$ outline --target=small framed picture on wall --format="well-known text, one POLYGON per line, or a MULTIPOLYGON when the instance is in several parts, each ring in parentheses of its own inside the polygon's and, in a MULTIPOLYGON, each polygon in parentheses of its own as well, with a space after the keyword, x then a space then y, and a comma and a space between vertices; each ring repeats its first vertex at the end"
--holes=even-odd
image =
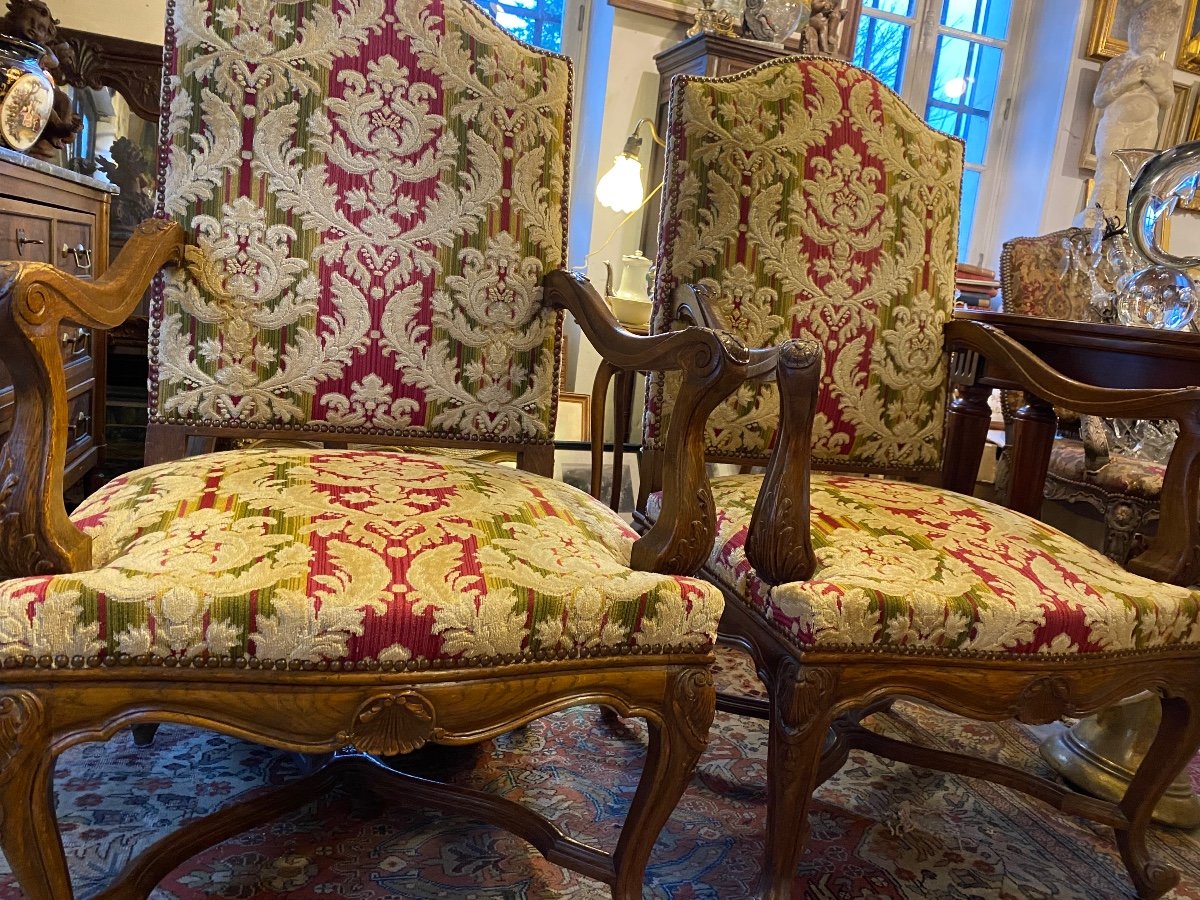
POLYGON ((1183 26, 1176 61, 1177 68, 1193 73, 1200 74, 1200 2, 1196 0, 1186 0, 1184 11, 1183 26))
MULTIPOLYGON (((1115 57, 1128 50, 1128 44, 1126 39, 1128 23, 1128 9, 1126 3, 1115 0, 1095 0, 1089 34, 1087 53, 1088 58, 1097 61, 1103 61, 1115 57)), ((1194 5, 1196 0, 1187 0, 1194 5)))

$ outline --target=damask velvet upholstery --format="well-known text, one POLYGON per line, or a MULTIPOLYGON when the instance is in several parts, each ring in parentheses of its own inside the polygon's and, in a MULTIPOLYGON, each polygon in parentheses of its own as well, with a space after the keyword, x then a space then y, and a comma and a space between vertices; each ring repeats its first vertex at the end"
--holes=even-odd
POLYGON ((1075 321, 1100 321, 1090 302, 1091 287, 1086 274, 1078 265, 1068 265, 1063 240, 1078 240, 1084 237, 1088 230, 1073 227, 1034 237, 1017 237, 1004 243, 1000 270, 1005 311, 1019 314, 1075 321))
MULTIPOLYGON (((772 586, 763 582, 746 557, 745 543, 762 479, 751 475, 716 479, 713 490, 719 512, 718 538, 706 568, 716 582, 748 602, 800 650, 818 648, 923 650, 1003 654, 1066 654, 1129 651, 1200 642, 1200 591, 1158 583, 1127 572, 1114 562, 1060 532, 1027 517, 954 492, 925 485, 857 476, 814 473, 811 486, 812 536, 819 564, 810 580, 772 586)), ((657 495, 650 500, 649 513, 656 515, 657 495)))
POLYGON ((622 332, 591 285, 565 271, 572 92, 571 61, 518 42, 470 0, 168 0, 159 221, 141 224, 108 273, 89 284, 44 264, 13 265, 0 280, 0 343, 21 353, 16 424, 0 455, 0 847, 26 895, 39 900, 72 896, 54 802, 55 759, 66 747, 168 722, 204 727, 309 757, 308 773, 196 821, 157 842, 115 875, 111 896, 146 896, 169 870, 206 847, 304 805, 343 779, 384 799, 482 818, 528 840, 551 860, 610 886, 616 900, 640 899, 648 858, 701 753, 713 717, 712 650, 724 598, 712 584, 681 574, 698 567, 698 551, 672 523, 641 540, 598 500, 551 479, 563 310, 569 310, 602 356, 684 371, 687 428, 672 429, 668 500, 694 532, 713 528, 697 425, 745 368, 746 348, 707 329, 647 338, 622 332), (620 830, 603 850, 568 836, 535 807, 411 775, 407 755, 427 744, 476 745, 561 709, 590 704, 645 721, 646 761, 620 830), (162 266, 151 307, 149 465, 102 488, 67 519, 60 489, 67 413, 57 336, 63 318, 100 328, 128 314, 162 266), (460 458, 465 451, 512 452, 520 469, 460 458), (188 456, 226 438, 262 442, 261 447, 188 456))
POLYGON ((428 665, 483 665, 648 651, 708 652, 723 603, 718 590, 700 580, 630 570, 628 561, 635 533, 612 511, 561 482, 484 463, 386 451, 260 449, 210 454, 139 470, 112 482, 77 509, 73 519, 94 539, 91 571, 0 582, 0 659, 81 657, 102 665, 109 656, 156 665, 196 665, 224 661, 256 667, 416 669, 428 665))
MULTIPOLYGON (((988 421, 987 388, 975 380, 985 364, 1023 382, 1060 385, 1064 380, 1020 345, 973 323, 951 322, 964 145, 931 127, 871 75, 834 59, 784 58, 726 78, 678 76, 672 82, 653 330, 663 330, 683 320, 718 321, 755 349, 753 375, 774 375, 784 394, 750 381, 710 419, 709 460, 764 465, 766 472, 714 478, 718 531, 702 573, 727 596, 720 629, 726 641, 749 650, 770 700, 725 696, 725 710, 768 718, 766 848, 756 897, 779 900, 811 893, 811 866, 799 866, 812 825, 815 789, 859 748, 919 766, 976 774, 1116 828, 1121 853, 1140 895, 1157 898, 1175 882, 1147 851, 1144 832, 1163 789, 1200 745, 1200 592, 1137 578, 1063 533, 991 503, 935 486, 939 480, 969 489, 988 421), (860 720, 896 697, 916 697, 965 717, 1043 723, 1094 712, 1143 689, 1161 692, 1162 728, 1124 801, 1108 804, 997 762, 882 737, 860 720), (970 352, 954 366, 961 401, 950 410, 946 328, 970 352), (945 416, 959 427, 944 434, 945 416)), ((669 516, 653 494, 657 446, 671 413, 671 381, 657 377, 647 391, 644 525, 669 516)))
POLYGON ((172 0, 167 43, 168 90, 164 98, 164 206, 196 239, 186 267, 173 271, 152 310, 152 422, 203 423, 263 429, 283 427, 465 440, 474 438, 549 443, 552 439, 560 318, 540 302, 540 279, 564 263, 572 74, 567 59, 526 47, 499 30, 475 4, 370 0, 238 4, 228 0, 172 0))
MULTIPOLYGON (((667 328, 673 291, 682 283, 709 287, 724 324, 752 347, 771 347, 790 337, 811 337, 824 347, 824 373, 814 431, 814 454, 820 460, 861 467, 886 465, 933 471, 940 465, 946 377, 941 331, 951 312, 963 147, 955 140, 930 129, 899 98, 867 73, 835 59, 801 59, 763 66, 723 80, 677 78, 673 84, 653 328, 667 328)), ((711 417, 709 450, 724 456, 763 457, 772 445, 779 400, 774 387, 747 384, 711 417)), ((651 448, 661 443, 673 394, 664 378, 651 376, 643 441, 651 448)))

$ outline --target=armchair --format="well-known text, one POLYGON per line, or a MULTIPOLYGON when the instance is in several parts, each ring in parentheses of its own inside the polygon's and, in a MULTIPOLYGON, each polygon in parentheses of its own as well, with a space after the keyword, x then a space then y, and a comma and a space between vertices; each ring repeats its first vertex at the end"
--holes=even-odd
POLYGON ((180 861, 246 827, 309 801, 315 791, 345 774, 386 795, 491 817, 557 861, 611 885, 613 897, 640 898, 645 861, 704 744, 713 712, 710 654, 723 598, 707 583, 692 578, 716 532, 700 447, 705 415, 744 374, 746 353, 735 341, 702 328, 640 339, 621 330, 594 289, 564 272, 571 62, 516 42, 468 0, 278 0, 178 0, 170 5, 164 82, 161 219, 142 224, 105 277, 87 284, 46 265, 4 264, 0 276, 0 350, 16 382, 16 424, 0 455, 0 846, 33 900, 72 896, 51 787, 56 757, 69 747, 140 723, 185 722, 310 755, 325 766, 300 782, 216 812, 163 839, 124 869, 108 893, 143 896, 180 861), (593 702, 648 721, 650 741, 644 772, 613 854, 583 846, 519 804, 393 772, 374 760, 426 745, 474 743, 561 708, 593 702), (595 346, 624 365, 678 369, 683 413, 667 438, 664 505, 678 514, 640 539, 598 501, 550 479, 563 308, 571 311, 595 346), (56 328, 63 317, 104 329, 122 320, 161 265, 152 307, 149 465, 109 483, 68 517, 61 501, 66 406, 56 328), (354 449, 351 444, 515 450, 520 470, 409 449, 354 449), (224 436, 327 442, 187 456, 224 436))
MULTIPOLYGON (((1045 499, 1066 503, 1084 503, 1103 517, 1103 553, 1123 565, 1133 552, 1135 539, 1157 521, 1165 466, 1152 460, 1111 451, 1103 434, 1094 428, 1081 429, 1079 437, 1056 437, 1049 461, 1045 487, 1045 499)), ((1066 229, 1041 236, 1014 238, 1003 245, 1000 267, 1005 310, 1013 313, 1079 321, 1097 321, 1089 303, 1091 285, 1077 267, 1067 265, 1064 275, 1064 238, 1078 237, 1082 229, 1066 229)), ((1008 454, 1002 452, 997 482, 1001 489, 1007 480, 1008 454)), ((1012 403, 1004 403, 1005 421, 1011 420, 1012 403)))
MULTIPOLYGON (((760 889, 769 899, 796 895, 796 864, 806 842, 812 791, 859 747, 899 760, 982 777, 1032 793, 1053 806, 1112 826, 1134 884, 1144 898, 1162 895, 1178 876, 1149 858, 1145 833, 1157 798, 1200 745, 1200 593, 1161 581, 1189 582, 1195 564, 1147 566, 1155 580, 1131 574, 1078 542, 1028 517, 969 496, 990 418, 986 400, 993 384, 1020 384, 1030 392, 1015 425, 1022 478, 1038 468, 1034 444, 1054 422, 1048 401, 1097 415, 1138 408, 1188 420, 1189 441, 1200 434, 1194 414, 1200 390, 1152 392, 1093 389, 1063 378, 995 329, 951 320, 963 144, 934 130, 870 74, 836 60, 793 57, 725 78, 679 77, 673 82, 653 330, 661 333, 680 318, 722 322, 753 348, 748 375, 773 370, 775 383, 747 380, 711 417, 705 445, 710 461, 765 466, 765 472, 713 479, 719 531, 702 573, 726 594, 721 633, 751 652, 769 695, 767 850, 760 889), (874 733, 860 722, 870 710, 898 696, 914 697, 973 718, 1041 723, 1088 713, 1145 688, 1162 696, 1163 719, 1149 757, 1119 804, 1096 800, 998 763, 901 743, 874 733), (951 402, 950 375, 960 391, 951 402)), ((673 376, 651 375, 644 429, 644 526, 662 521, 656 481, 668 469, 664 437, 677 414, 673 376)))

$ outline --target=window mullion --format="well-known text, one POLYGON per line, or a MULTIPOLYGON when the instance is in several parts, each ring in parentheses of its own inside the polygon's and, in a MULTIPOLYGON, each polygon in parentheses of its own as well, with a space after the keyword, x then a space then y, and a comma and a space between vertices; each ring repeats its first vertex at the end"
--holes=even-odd
POLYGON ((917 0, 914 15, 913 47, 906 73, 905 83, 901 95, 920 116, 924 118, 937 48, 938 24, 943 0, 917 0))

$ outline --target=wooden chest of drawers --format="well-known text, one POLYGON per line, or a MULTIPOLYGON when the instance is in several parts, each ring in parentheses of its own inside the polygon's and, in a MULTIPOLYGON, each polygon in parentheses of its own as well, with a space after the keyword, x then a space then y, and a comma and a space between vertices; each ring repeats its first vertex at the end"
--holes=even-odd
MULTIPOLYGON (((101 182, 0 148, 0 260, 50 262, 81 278, 94 278, 105 272, 108 262, 109 207, 113 189, 101 182)), ((61 349, 65 365, 69 400, 68 447, 64 486, 70 486, 103 463, 105 411, 104 406, 105 360, 103 333, 66 323, 61 330, 61 349)), ((14 402, 10 376, 0 359, 0 442, 11 428, 14 402)))

